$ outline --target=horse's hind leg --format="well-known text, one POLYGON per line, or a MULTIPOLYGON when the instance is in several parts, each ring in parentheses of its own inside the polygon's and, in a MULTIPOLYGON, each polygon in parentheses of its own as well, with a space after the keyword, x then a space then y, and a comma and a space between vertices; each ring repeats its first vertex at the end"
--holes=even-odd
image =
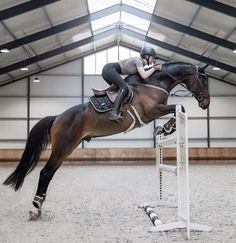
POLYGON ((60 129, 56 129, 55 128, 56 132, 52 133, 52 152, 50 157, 43 169, 40 171, 40 175, 38 185, 37 191, 33 201, 34 209, 30 211, 30 215, 31 219, 36 220, 41 216, 41 211, 42 205, 46 198, 46 194, 48 186, 55 173, 62 163, 71 153, 79 144, 81 140, 81 135, 80 137, 79 132, 75 133, 74 131, 69 132, 67 131, 71 129, 65 130, 60 129))

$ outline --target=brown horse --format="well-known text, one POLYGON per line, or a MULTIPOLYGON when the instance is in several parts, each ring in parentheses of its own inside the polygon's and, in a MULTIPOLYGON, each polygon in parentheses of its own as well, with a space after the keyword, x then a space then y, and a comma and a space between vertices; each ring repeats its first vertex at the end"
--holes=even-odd
POLYGON ((41 208, 46 196, 46 192, 50 181, 55 173, 62 163, 83 140, 89 141, 91 138, 111 135, 123 132, 148 123, 162 116, 175 112, 175 105, 167 105, 167 101, 169 93, 176 85, 180 84, 185 86, 193 95, 202 109, 206 109, 209 106, 210 100, 207 83, 207 77, 204 72, 194 65, 185 63, 176 62, 163 64, 162 72, 156 72, 148 79, 140 81, 138 76, 134 76, 127 79, 127 82, 131 84, 134 96, 132 102, 123 106, 122 111, 123 118, 118 122, 109 120, 109 112, 98 113, 90 102, 72 107, 61 114, 56 116, 45 117, 36 124, 32 129, 27 140, 26 146, 19 164, 13 173, 5 180, 4 185, 11 185, 16 191, 22 186, 25 176, 33 170, 37 163, 42 152, 51 141, 51 155, 43 169, 41 170, 36 195, 33 201, 36 212, 30 211, 31 218, 37 219, 41 214, 41 208))

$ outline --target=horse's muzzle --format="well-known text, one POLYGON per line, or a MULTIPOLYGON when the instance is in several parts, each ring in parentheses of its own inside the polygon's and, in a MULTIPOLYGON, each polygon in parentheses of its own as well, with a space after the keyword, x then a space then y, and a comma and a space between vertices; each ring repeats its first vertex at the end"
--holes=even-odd
POLYGON ((206 109, 209 107, 210 102, 210 98, 208 97, 206 98, 202 99, 204 100, 199 101, 199 107, 200 107, 205 110, 206 109))

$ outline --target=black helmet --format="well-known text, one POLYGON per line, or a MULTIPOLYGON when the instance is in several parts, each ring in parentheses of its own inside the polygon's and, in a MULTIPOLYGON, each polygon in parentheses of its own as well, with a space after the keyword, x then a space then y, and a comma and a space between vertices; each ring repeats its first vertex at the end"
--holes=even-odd
POLYGON ((157 55, 154 49, 149 47, 146 47, 142 48, 142 49, 140 53, 141 58, 145 58, 145 56, 149 56, 147 57, 152 56, 155 58, 156 58, 156 54, 157 55))

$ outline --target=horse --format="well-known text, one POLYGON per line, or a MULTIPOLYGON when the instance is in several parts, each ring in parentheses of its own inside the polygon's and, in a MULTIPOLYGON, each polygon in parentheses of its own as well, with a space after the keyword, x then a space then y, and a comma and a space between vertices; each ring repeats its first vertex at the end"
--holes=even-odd
POLYGON ((23 185, 24 179, 36 166, 42 152, 51 142, 51 153, 49 158, 45 165, 40 172, 37 190, 33 201, 34 209, 30 211, 30 218, 36 220, 41 216, 42 210, 42 206, 46 198, 46 194, 49 184, 55 173, 64 161, 83 140, 90 141, 91 138, 106 136, 129 131, 137 127, 147 124, 156 119, 171 113, 175 114, 175 105, 168 105, 167 100, 171 90, 179 84, 184 85, 193 95, 202 109, 207 109, 210 103, 210 98, 208 90, 207 76, 202 69, 195 65, 181 62, 174 62, 170 63, 166 63, 162 65, 162 71, 155 71, 148 79, 139 81, 141 78, 137 75, 130 76, 126 80, 133 90, 133 100, 129 103, 125 103, 121 109, 122 117, 118 122, 109 120, 109 110, 98 112, 92 102, 89 102, 72 107, 60 114, 55 116, 49 116, 42 119, 32 128, 27 139, 25 148, 20 161, 13 173, 2 184, 12 186, 16 191, 23 185))

